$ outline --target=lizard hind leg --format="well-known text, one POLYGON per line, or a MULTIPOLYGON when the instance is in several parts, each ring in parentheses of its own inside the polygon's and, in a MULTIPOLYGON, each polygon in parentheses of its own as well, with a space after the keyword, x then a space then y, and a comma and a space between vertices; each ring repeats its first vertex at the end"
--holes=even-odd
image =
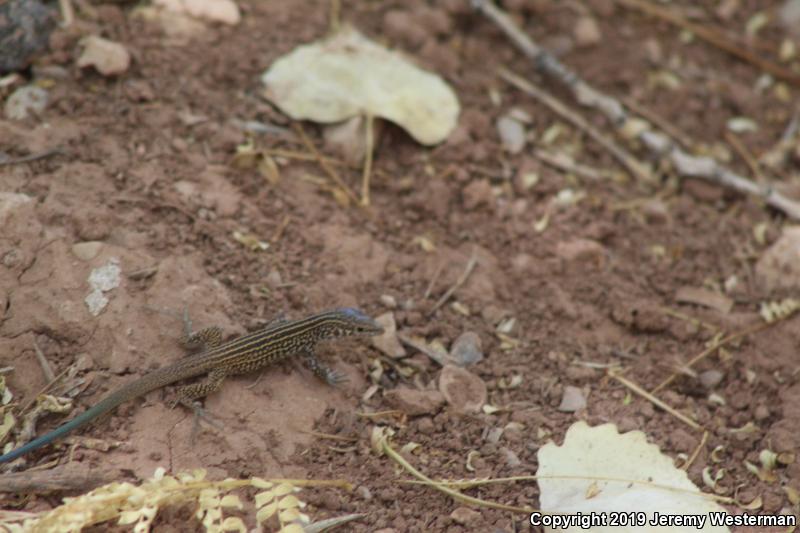
POLYGON ((196 332, 188 333, 184 334, 179 340, 180 344, 190 353, 201 352, 206 349, 219 346, 222 342, 222 329, 218 327, 208 327, 196 332))
POLYGON ((200 405, 196 400, 214 392, 220 388, 227 375, 226 369, 216 368, 208 373, 206 379, 198 383, 184 386, 178 388, 177 393, 178 398, 175 404, 179 403, 194 412, 194 426, 192 432, 192 441, 194 442, 199 425, 199 419, 203 419, 213 426, 220 430, 224 429, 221 423, 213 419, 211 415, 205 410, 200 405))
POLYGON ((219 346, 222 342, 222 329, 218 327, 209 327, 193 333, 192 324, 187 307, 184 308, 182 316, 184 327, 184 333, 179 340, 180 343, 187 351, 194 352, 200 351, 219 346))

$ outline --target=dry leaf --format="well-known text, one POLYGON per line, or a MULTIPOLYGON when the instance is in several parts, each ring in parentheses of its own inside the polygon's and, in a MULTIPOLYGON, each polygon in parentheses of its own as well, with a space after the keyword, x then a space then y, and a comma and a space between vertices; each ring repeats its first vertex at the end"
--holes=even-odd
POLYGON ((368 39, 352 28, 345 28, 333 36, 314 43, 301 46, 274 62, 261 79, 266 86, 265 96, 293 119, 330 123, 343 121, 359 115, 370 114, 398 124, 420 143, 429 145, 441 142, 455 129, 460 108, 455 92, 439 77, 416 67, 396 52, 390 51, 368 39))

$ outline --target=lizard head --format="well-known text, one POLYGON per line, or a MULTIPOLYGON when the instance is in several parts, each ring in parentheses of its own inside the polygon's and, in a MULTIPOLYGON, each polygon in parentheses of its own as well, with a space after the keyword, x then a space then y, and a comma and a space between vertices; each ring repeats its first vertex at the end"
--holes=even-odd
POLYGON ((337 309, 333 311, 333 319, 330 332, 332 337, 355 336, 371 336, 378 335, 384 332, 384 328, 368 316, 358 309, 346 307, 337 309))

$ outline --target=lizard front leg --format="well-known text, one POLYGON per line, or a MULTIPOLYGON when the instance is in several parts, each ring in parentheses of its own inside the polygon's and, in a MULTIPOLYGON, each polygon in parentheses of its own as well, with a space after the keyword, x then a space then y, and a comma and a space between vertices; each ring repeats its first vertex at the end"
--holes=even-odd
POLYGON ((306 350, 301 354, 306 365, 316 376, 332 386, 337 386, 347 381, 346 375, 331 368, 319 360, 316 356, 313 350, 306 350))

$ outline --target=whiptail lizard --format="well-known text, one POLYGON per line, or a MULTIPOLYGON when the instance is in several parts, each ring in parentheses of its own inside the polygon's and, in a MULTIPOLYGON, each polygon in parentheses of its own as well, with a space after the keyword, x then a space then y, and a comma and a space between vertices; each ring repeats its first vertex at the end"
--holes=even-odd
POLYGON ((333 386, 343 381, 343 376, 321 363, 314 354, 316 344, 327 339, 352 336, 370 336, 382 333, 383 328, 359 310, 351 308, 341 308, 296 320, 273 323, 260 330, 222 344, 220 332, 216 327, 204 330, 187 339, 189 343, 203 341, 207 349, 199 353, 187 356, 170 365, 155 370, 111 393, 96 404, 70 421, 20 447, 0 456, 0 463, 6 463, 52 442, 85 425, 123 403, 175 382, 207 374, 205 381, 181 387, 177 390, 178 402, 193 408, 193 401, 218 390, 227 376, 251 372, 294 355, 302 356, 315 375, 333 386))

